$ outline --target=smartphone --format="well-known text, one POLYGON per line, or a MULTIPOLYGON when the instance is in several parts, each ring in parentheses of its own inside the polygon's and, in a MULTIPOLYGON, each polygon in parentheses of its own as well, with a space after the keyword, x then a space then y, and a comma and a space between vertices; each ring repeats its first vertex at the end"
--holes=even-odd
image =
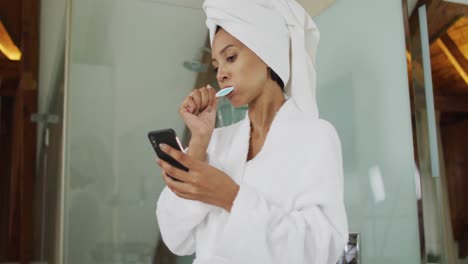
MULTIPOLYGON (((173 129, 164 129, 162 130, 152 131, 148 133, 148 137, 152 146, 156 153, 156 154, 160 159, 165 161, 175 167, 188 172, 188 169, 180 163, 164 152, 160 149, 159 144, 163 143, 170 146, 175 149, 184 152, 183 148, 173 129)), ((167 175, 176 181, 181 181, 169 175, 167 175)))

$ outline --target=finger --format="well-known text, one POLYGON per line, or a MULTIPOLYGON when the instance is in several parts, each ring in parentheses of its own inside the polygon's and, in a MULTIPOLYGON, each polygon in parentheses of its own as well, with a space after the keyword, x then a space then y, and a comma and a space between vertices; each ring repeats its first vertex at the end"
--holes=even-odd
POLYGON ((206 87, 199 89, 201 98, 201 103, 200 112, 202 112, 208 107, 209 103, 209 92, 206 87))
POLYGON ((215 96, 214 101, 213 109, 217 110, 219 99, 220 98, 216 98, 215 96))
POLYGON ((175 181, 167 175, 166 172, 162 171, 162 176, 164 181, 168 187, 172 190, 172 189, 170 185, 172 185, 172 181, 175 181))
POLYGON ((183 112, 188 112, 192 113, 192 112, 196 107, 196 106, 191 97, 189 96, 185 98, 185 99, 181 105, 180 111, 183 112))
POLYGON ((190 107, 189 108, 189 112, 193 114, 194 113, 197 111, 197 106, 192 96, 189 96, 188 99, 190 107))
POLYGON ((175 194, 180 197, 187 200, 197 200, 197 197, 193 195, 188 193, 180 192, 179 190, 175 190, 175 194))
POLYGON ((200 111, 201 107, 201 97, 199 89, 197 89, 192 92, 191 96, 196 105, 196 110, 197 111, 193 112, 197 114, 200 111))
POLYGON ((173 178, 175 177, 170 176, 164 171, 162 171, 163 180, 164 180, 166 184, 170 189, 174 191, 173 189, 177 187, 177 184, 175 183, 183 183, 180 181, 178 181, 173 178))
POLYGON ((209 104, 208 108, 209 106, 209 112, 210 110, 210 113, 213 108, 215 101, 216 97, 215 96, 216 92, 214 88, 210 85, 208 83, 208 87, 207 92, 208 90, 209 103, 207 104, 209 104))
POLYGON ((169 187, 173 192, 176 187, 177 189, 176 183, 181 183, 181 182, 174 180, 174 178, 168 175, 167 174, 166 172, 162 171, 162 175, 163 179, 168 187, 169 187))
POLYGON ((187 189, 186 185, 188 185, 185 183, 176 181, 169 176, 164 172, 163 173, 163 179, 165 182, 168 188, 178 196, 184 198, 188 195, 183 191, 187 189))
POLYGON ((167 162, 163 160, 159 160, 158 163, 159 165, 166 174, 166 175, 176 179, 183 182, 189 182, 190 176, 188 173, 178 168, 173 166, 167 162))
POLYGON ((180 182, 176 181, 169 176, 165 173, 163 173, 163 178, 166 183, 166 184, 170 190, 178 196, 185 199, 195 200, 197 197, 195 190, 194 192, 194 187, 189 184, 182 182, 180 182))
POLYGON ((161 150, 167 154, 180 163, 190 171, 190 170, 194 168, 195 162, 191 157, 184 153, 178 150, 177 150, 166 144, 160 144, 160 146, 161 150))
POLYGON ((194 114, 198 111, 198 106, 196 102, 196 100, 195 100, 193 95, 190 95, 189 98, 190 101, 192 106, 190 109, 190 112, 194 114))

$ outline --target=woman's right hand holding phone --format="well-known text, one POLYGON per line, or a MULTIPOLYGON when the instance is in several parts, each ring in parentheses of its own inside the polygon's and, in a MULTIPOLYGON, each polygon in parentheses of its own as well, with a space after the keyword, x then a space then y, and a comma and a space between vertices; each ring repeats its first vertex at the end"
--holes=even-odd
POLYGON ((207 86, 194 90, 183 101, 179 108, 179 113, 187 126, 190 130, 192 135, 190 143, 189 150, 193 147, 202 148, 201 151, 205 152, 215 127, 217 108, 216 90, 209 85, 207 86))

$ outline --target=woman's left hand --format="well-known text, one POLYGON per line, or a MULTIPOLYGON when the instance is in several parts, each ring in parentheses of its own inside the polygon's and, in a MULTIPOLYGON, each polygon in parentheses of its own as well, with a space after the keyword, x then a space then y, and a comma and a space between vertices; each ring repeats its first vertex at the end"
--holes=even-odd
POLYGON ((166 184, 176 195, 184 199, 195 200, 217 206, 221 207, 230 212, 235 198, 237 195, 239 188, 238 184, 230 177, 223 172, 205 162, 193 159, 190 156, 167 145, 162 144, 160 149, 190 170, 187 172, 173 166, 163 160, 157 160, 157 164, 163 169, 163 177, 166 184), (175 181, 166 175, 169 175, 181 181, 175 181))

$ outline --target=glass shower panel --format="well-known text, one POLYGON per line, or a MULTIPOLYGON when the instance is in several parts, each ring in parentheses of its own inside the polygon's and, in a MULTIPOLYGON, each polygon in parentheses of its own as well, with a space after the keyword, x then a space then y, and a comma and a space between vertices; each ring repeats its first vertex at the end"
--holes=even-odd
POLYGON ((345 176, 345 195, 350 231, 360 234, 361 263, 406 263, 410 264, 420 263, 420 257, 415 180, 410 108, 402 8, 402 1, 352 0, 354 1, 339 1, 315 19, 321 33, 317 65, 318 86, 317 95, 322 118, 330 120, 337 129, 342 141, 345 176))
POLYGON ((183 61, 193 57, 196 50, 203 46, 206 35, 203 10, 187 6, 148 0, 129 1, 125 0, 72 0, 71 29, 67 115, 65 183, 64 263, 152 263, 157 258, 175 259, 160 243, 159 232, 155 215, 156 201, 164 186, 159 169, 154 161, 155 155, 147 137, 148 131, 165 128, 172 128, 182 137, 184 126, 177 113, 178 107, 195 82, 196 74, 183 69, 183 61))

